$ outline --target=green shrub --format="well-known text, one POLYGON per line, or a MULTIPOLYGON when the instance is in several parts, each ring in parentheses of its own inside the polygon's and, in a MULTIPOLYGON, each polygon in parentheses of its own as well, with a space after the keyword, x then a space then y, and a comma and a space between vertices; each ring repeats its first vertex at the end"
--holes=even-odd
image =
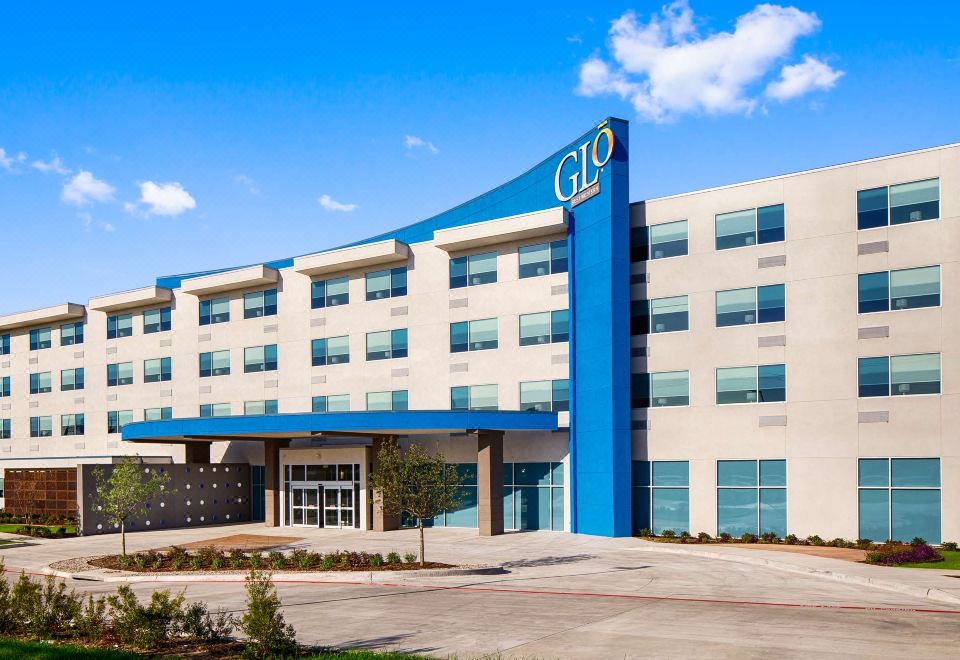
POLYGON ((718 540, 723 543, 729 542, 732 538, 730 534, 726 532, 721 532, 717 537, 718 540))
POLYGON ((391 551, 386 558, 386 562, 392 565, 401 563, 401 558, 399 554, 395 551, 391 551))
POLYGON ((926 544, 915 544, 887 543, 866 555, 866 562, 891 566, 907 563, 923 563, 944 561, 943 556, 938 553, 930 546, 926 544))
POLYGON ((241 568, 246 558, 244 551, 238 548, 234 548, 229 551, 229 564, 231 568, 237 569, 241 568))
POLYGON ((777 534, 773 532, 765 532, 760 536, 762 543, 778 543, 780 540, 777 534))
POLYGON ((141 570, 146 568, 147 564, 147 558, 145 554, 141 553, 136 553, 133 558, 133 563, 137 568, 141 570))
POLYGON ((944 550, 949 551, 958 551, 958 542, 942 542, 940 547, 944 550))
POLYGON ((250 553, 249 558, 249 563, 252 569, 260 569, 263 564, 263 556, 261 551, 255 550, 250 553))
POLYGON ((323 570, 332 570, 337 563, 337 559, 332 553, 328 553, 322 556, 321 566, 323 570))
POLYGON ((676 536, 676 532, 674 530, 670 529, 665 529, 661 532, 660 536, 664 538, 673 538, 676 536))
POLYGON ((205 603, 196 602, 189 605, 183 610, 180 622, 182 633, 186 636, 196 641, 214 643, 223 641, 229 638, 235 628, 235 620, 232 615, 221 609, 214 614, 210 613, 205 603))
POLYGON ((141 604, 129 585, 120 585, 115 594, 106 598, 111 608, 110 614, 114 624, 114 629, 121 641, 144 650, 149 650, 155 648, 181 632, 184 596, 183 592, 172 598, 169 591, 153 591, 148 605, 141 604))
POLYGON ((132 561, 130 557, 126 555, 118 555, 117 558, 118 564, 121 569, 125 569, 130 566, 132 561))
POLYGON ((822 546, 826 545, 825 541, 817 535, 811 535, 813 536, 808 536, 806 540, 809 545, 818 546, 822 546))
POLYGON ((11 602, 11 589, 9 583, 2 576, 4 572, 4 561, 0 557, 0 635, 14 632, 17 628, 19 624, 18 618, 11 602))
POLYGON ((180 571, 184 566, 184 562, 185 564, 183 557, 178 556, 171 559, 171 565, 172 569, 176 571, 180 571))
POLYGON ((198 555, 190 557, 189 561, 189 565, 192 570, 199 570, 203 568, 204 563, 202 557, 198 555))
POLYGON ((95 599, 91 593, 87 599, 87 601, 76 621, 76 632, 81 638, 95 642, 100 640, 108 624, 106 614, 106 598, 102 595, 95 599))
POLYGON ((757 536, 748 532, 746 532, 741 535, 740 540, 743 543, 756 543, 758 540, 757 536))
POLYGON ((418 557, 416 553, 408 552, 404 554, 404 563, 411 564, 417 562, 418 557))
POLYGON ((173 546, 167 553, 167 558, 172 561, 179 558, 181 560, 181 564, 185 564, 189 559, 190 555, 184 548, 177 546, 173 546))
POLYGON ((268 561, 270 565, 274 570, 278 570, 284 568, 286 563, 286 559, 282 552, 273 550, 268 553, 268 561))
POLYGON ((871 539, 860 538, 855 541, 854 545, 859 549, 869 549, 872 545, 871 539))
POLYGON ((915 546, 920 546, 927 545, 926 540, 921 537, 915 537, 911 540, 910 545, 915 546))
POLYGON ((162 569, 164 560, 163 555, 157 554, 152 564, 152 568, 155 570, 159 570, 162 569))
POLYGON ((68 592, 65 583, 47 575, 42 583, 30 578, 22 572, 10 592, 8 614, 13 617, 12 632, 23 632, 37 639, 51 639, 67 631, 80 615, 82 607, 82 599, 73 591, 68 592))
POLYGON ((207 566, 211 565, 216 558, 223 559, 223 553, 217 549, 209 546, 205 546, 197 550, 196 554, 200 559, 203 565, 207 566))
POLYGON ((382 567, 384 563, 384 559, 381 553, 375 553, 369 557, 369 565, 373 567, 382 567))
POLYGON ((797 545, 799 541, 798 537, 793 534, 789 534, 784 537, 783 542, 789 545, 797 545))
POLYGON ((246 590, 247 594, 246 611, 240 619, 240 628, 248 640, 244 652, 245 656, 258 658, 293 655, 297 649, 294 628, 285 622, 281 609, 281 602, 269 573, 251 570, 246 579, 246 590))
POLYGON ((708 543, 712 541, 711 535, 705 532, 699 532, 697 535, 698 541, 702 543, 708 543))
POLYGON ((847 548, 852 546, 853 544, 842 538, 838 537, 831 540, 827 545, 838 548, 847 548))
POLYGON ((647 528, 643 528, 638 531, 638 535, 641 537, 649 537, 653 536, 653 533, 651 529, 647 528))

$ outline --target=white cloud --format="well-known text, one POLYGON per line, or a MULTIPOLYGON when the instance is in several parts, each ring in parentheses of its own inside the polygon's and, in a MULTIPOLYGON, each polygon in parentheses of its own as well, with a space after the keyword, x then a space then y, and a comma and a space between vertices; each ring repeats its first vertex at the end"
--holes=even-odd
MULTIPOLYGON (((791 7, 762 4, 736 19, 734 30, 702 34, 687 0, 676 0, 644 23, 630 10, 611 23, 609 49, 612 63, 596 55, 581 64, 577 93, 586 96, 614 95, 630 101, 641 118, 660 123, 688 113, 751 113, 757 105, 758 86, 768 79, 778 63, 793 54, 797 40, 820 29, 821 22, 816 15, 791 7)), ((835 71, 820 60, 810 58, 822 67, 812 73, 805 59, 798 72, 782 70, 782 82, 787 93, 804 88, 797 95, 816 89, 829 89, 843 73, 835 71), (803 86, 795 79, 812 77, 815 82, 803 86)))
POLYGON ((425 149, 435 155, 439 153, 438 148, 431 142, 427 141, 420 137, 406 134, 404 142, 405 146, 408 150, 421 149, 425 149))
POLYGON ((88 171, 82 170, 64 184, 61 194, 61 200, 79 206, 83 206, 93 201, 98 202, 106 202, 112 200, 116 189, 104 181, 97 179, 88 171))
MULTIPOLYGON (((151 181, 140 182, 141 195, 138 203, 146 206, 144 215, 177 216, 188 210, 196 208, 196 200, 183 187, 179 182, 158 183, 151 181)), ((129 212, 135 211, 139 206, 128 202, 124 204, 124 209, 129 212)))
POLYGON ((252 195, 259 195, 261 191, 253 179, 244 174, 239 174, 234 177, 234 182, 246 188, 252 195))
POLYGON ((834 87, 844 72, 835 70, 823 61, 806 54, 802 63, 784 66, 781 71, 780 79, 769 84, 766 89, 766 95, 780 101, 784 101, 799 97, 815 90, 828 90, 834 87))
POLYGON ((55 155, 50 161, 46 162, 40 159, 33 161, 30 166, 34 169, 45 173, 52 172, 63 175, 71 174, 71 170, 64 166, 59 156, 55 155))
POLYGON ((347 204, 336 201, 329 194, 323 194, 317 199, 321 207, 328 211, 335 212, 349 212, 353 211, 357 208, 357 204, 347 204))
POLYGON ((101 228, 106 232, 112 232, 116 229, 114 225, 110 223, 106 222, 101 224, 101 228))
POLYGON ((27 159, 27 155, 23 152, 19 152, 15 155, 11 154, 8 155, 4 148, 0 147, 0 168, 1 168, 9 172, 14 172, 14 165, 21 163, 27 159))

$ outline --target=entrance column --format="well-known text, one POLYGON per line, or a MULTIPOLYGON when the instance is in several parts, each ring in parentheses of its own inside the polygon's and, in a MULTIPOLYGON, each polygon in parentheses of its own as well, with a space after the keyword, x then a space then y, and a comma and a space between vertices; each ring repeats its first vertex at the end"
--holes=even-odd
POLYGON ((504 533, 503 482, 503 431, 479 430, 477 434, 478 456, 477 480, 478 486, 478 517, 479 535, 484 536, 500 535, 504 533))
MULTIPOLYGON (((372 493, 372 527, 373 531, 382 532, 395 530, 399 528, 399 516, 385 514, 382 508, 382 497, 378 491, 371 489, 372 493)), ((379 454, 381 449, 385 443, 391 443, 395 445, 398 441, 396 436, 385 435, 385 436, 372 436, 371 469, 371 473, 376 471, 379 467, 379 454)))
POLYGON ((185 449, 185 463, 201 463, 208 464, 211 462, 210 455, 212 442, 206 442, 192 441, 184 443, 185 449))
POLYGON ((265 519, 265 526, 272 527, 280 526, 282 519, 280 513, 280 489, 282 482, 279 472, 280 466, 279 453, 281 448, 289 446, 289 440, 265 440, 264 444, 265 519))

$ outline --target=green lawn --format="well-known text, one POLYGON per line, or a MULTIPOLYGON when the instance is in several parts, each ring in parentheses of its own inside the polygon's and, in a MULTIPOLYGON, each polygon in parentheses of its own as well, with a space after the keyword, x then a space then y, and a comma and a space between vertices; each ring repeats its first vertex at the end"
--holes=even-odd
MULTIPOLYGON (((26 526, 22 524, 0 524, 0 532, 16 534, 20 528, 26 526)), ((64 525, 68 536, 76 534, 76 527, 73 525, 64 525)), ((51 526, 45 526, 53 533, 62 526, 57 525, 53 525, 51 526)), ((36 525, 33 527, 41 527, 41 525, 36 525)))
POLYGON ((944 557, 944 561, 940 562, 910 563, 900 565, 905 567, 935 569, 944 570, 949 569, 956 570, 960 570, 960 550, 955 551, 937 550, 944 557))
POLYGON ((133 660, 140 657, 134 654, 103 649, 86 649, 82 647, 63 644, 51 644, 40 642, 30 642, 6 639, 0 639, 0 659, 25 658, 47 660, 133 660))

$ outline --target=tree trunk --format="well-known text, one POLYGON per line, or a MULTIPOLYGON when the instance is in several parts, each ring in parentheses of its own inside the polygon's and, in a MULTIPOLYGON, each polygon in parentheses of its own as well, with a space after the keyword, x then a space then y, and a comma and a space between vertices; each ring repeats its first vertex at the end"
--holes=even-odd
POLYGON ((419 535, 419 546, 420 564, 422 568, 425 566, 425 554, 424 550, 425 546, 424 541, 424 527, 423 522, 421 517, 418 521, 419 535))
POLYGON ((121 536, 122 556, 126 556, 125 532, 125 521, 121 521, 121 536))

